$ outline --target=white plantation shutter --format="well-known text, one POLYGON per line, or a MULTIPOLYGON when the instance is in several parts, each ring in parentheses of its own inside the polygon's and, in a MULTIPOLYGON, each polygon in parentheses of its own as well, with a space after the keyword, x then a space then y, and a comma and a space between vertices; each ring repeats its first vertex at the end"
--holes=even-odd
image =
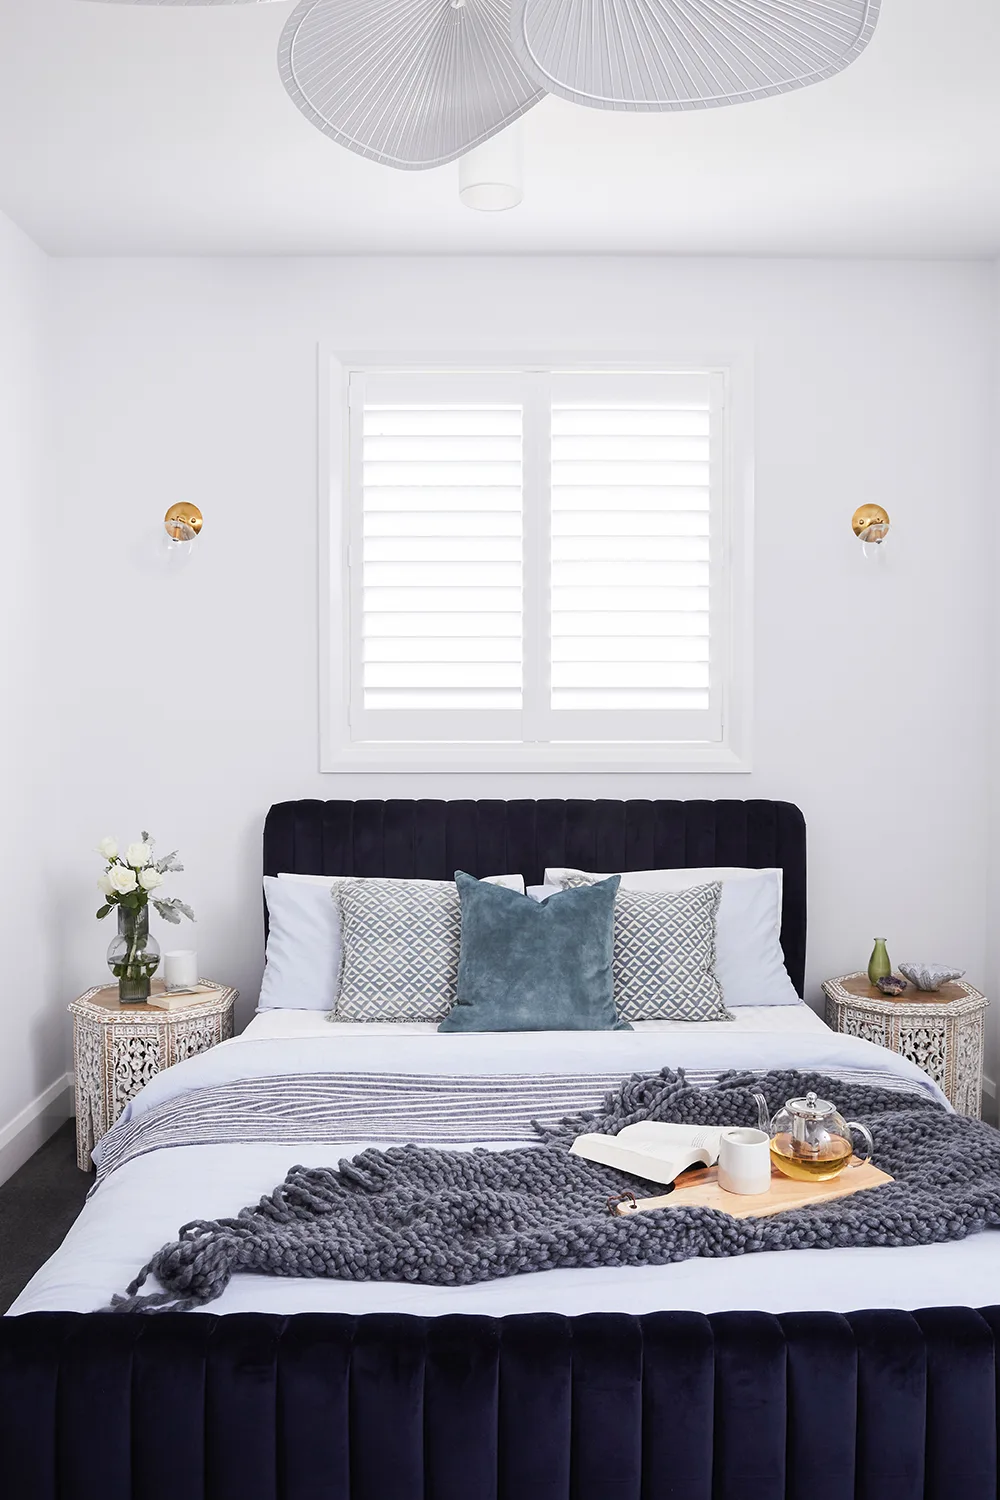
POLYGON ((576 727, 603 739, 617 720, 643 738, 657 730, 651 715, 670 715, 670 737, 690 735, 683 718, 703 738, 705 716, 712 713, 713 597, 713 516, 713 378, 707 371, 682 374, 554 374, 551 407, 551 608, 549 642, 552 710, 580 715, 576 727))
POLYGON ((726 656, 724 376, 713 372, 473 372, 357 372, 350 378, 350 737, 357 742, 512 742, 525 744, 720 741, 726 656))
POLYGON ((356 377, 352 381, 352 430, 361 466, 351 553, 357 635, 352 719, 368 734, 397 738, 517 736, 522 702, 523 606, 522 508, 522 408, 516 383, 503 379, 431 375, 356 377))

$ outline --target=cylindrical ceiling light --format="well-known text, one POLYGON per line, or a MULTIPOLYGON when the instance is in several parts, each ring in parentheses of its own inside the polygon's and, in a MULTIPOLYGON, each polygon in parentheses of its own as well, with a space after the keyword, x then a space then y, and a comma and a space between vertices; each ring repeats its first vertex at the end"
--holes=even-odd
POLYGON ((517 206, 523 198, 522 146, 519 124, 515 124, 485 142, 459 159, 459 195, 464 205, 471 209, 488 212, 503 211, 517 206))

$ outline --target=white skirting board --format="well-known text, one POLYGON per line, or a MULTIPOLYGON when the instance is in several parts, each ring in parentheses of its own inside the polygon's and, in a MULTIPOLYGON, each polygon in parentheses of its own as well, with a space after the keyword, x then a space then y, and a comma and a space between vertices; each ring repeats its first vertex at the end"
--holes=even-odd
POLYGON ((74 1111, 73 1073, 67 1072, 55 1081, 0 1130, 0 1184, 16 1172, 74 1111))

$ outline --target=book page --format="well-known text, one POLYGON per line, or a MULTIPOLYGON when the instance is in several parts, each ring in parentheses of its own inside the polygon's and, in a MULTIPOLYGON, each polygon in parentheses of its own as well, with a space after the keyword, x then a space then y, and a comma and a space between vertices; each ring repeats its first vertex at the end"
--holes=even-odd
POLYGON ((615 1168, 648 1181, 671 1184, 679 1173, 696 1164, 710 1166, 717 1161, 722 1128, 668 1124, 657 1122, 642 1122, 636 1125, 627 1127, 616 1136, 589 1134, 578 1137, 571 1148, 572 1153, 615 1168))

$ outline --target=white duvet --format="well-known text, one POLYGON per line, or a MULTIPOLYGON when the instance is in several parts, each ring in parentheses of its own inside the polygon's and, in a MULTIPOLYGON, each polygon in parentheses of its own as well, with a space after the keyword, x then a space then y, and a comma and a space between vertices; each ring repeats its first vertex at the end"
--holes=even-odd
MULTIPOLYGON (((730 1067, 860 1070, 911 1083, 941 1099, 940 1090, 912 1064, 872 1044, 833 1033, 805 1006, 742 1009, 733 1023, 651 1023, 630 1033, 532 1033, 441 1036, 431 1027, 329 1025, 319 1014, 274 1011, 256 1018, 243 1036, 159 1074, 128 1107, 133 1119, 159 1104, 189 1091, 195 1108, 198 1089, 228 1081, 302 1072, 482 1076, 540 1073, 629 1073, 668 1066, 720 1071, 730 1067)), ((498 1315, 527 1311, 555 1312, 760 1309, 774 1311, 993 1304, 1000 1270, 1000 1234, 988 1231, 958 1243, 903 1249, 862 1249, 771 1253, 730 1260, 695 1260, 663 1267, 551 1271, 459 1288, 236 1275, 222 1297, 205 1309, 212 1312, 401 1311, 424 1315, 459 1312, 498 1315)), ((271 1190, 294 1163, 331 1166, 378 1140, 293 1145, 252 1143, 161 1148, 130 1161, 103 1180, 61 1246, 14 1303, 12 1314, 58 1309, 88 1311, 105 1306, 157 1249, 190 1220, 231 1215, 271 1190)))

